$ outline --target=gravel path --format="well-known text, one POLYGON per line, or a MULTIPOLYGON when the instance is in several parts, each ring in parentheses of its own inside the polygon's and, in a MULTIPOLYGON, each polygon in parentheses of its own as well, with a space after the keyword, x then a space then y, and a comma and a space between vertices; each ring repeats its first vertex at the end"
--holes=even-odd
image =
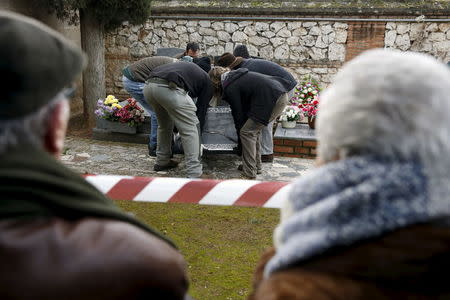
MULTIPOLYGON (((70 136, 66 138, 65 150, 61 158, 63 163, 69 167, 80 173, 112 175, 146 176, 153 177, 186 177, 183 155, 175 155, 174 159, 180 161, 179 167, 170 171, 158 172, 153 171, 153 166, 155 162, 155 158, 148 156, 147 145, 100 141, 76 136, 70 136)), ((268 181, 290 181, 303 174, 309 169, 313 167, 313 160, 296 158, 282 157, 275 157, 274 163, 263 163, 263 170, 262 174, 258 175, 257 180, 268 181)), ((236 169, 240 163, 240 159, 238 156, 229 154, 208 154, 202 158, 204 172, 212 174, 218 179, 228 179, 239 178, 240 172, 236 169)))

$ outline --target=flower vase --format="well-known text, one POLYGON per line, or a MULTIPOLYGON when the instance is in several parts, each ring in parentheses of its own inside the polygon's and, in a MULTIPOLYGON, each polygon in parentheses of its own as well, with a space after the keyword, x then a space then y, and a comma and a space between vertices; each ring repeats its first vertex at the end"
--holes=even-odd
POLYGON ((294 128, 296 127, 296 121, 282 121, 282 127, 285 128, 289 128, 287 129, 294 128))
POLYGON ((315 129, 315 125, 316 117, 314 116, 310 117, 312 116, 308 116, 308 124, 311 129, 315 129))

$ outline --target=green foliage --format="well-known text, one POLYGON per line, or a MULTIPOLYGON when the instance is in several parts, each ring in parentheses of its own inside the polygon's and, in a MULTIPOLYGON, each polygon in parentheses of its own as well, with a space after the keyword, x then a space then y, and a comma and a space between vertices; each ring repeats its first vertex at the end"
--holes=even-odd
POLYGON ((123 21, 128 21, 132 24, 141 24, 145 22, 150 14, 150 10, 151 0, 100 0, 37 0, 33 3, 42 7, 47 7, 50 13, 55 13, 58 18, 66 20, 70 23, 75 24, 79 22, 79 13, 84 10, 88 11, 94 15, 104 27, 107 30, 111 30, 120 26, 123 21))

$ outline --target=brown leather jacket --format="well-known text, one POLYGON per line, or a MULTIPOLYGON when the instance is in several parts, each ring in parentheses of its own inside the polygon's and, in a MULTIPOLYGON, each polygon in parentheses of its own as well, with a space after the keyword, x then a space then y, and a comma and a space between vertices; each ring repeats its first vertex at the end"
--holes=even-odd
POLYGON ((28 220, 0 220, 0 299, 84 299, 184 299, 188 285, 185 270, 185 261, 178 251, 160 238, 128 223, 103 219, 87 218, 76 221, 68 221, 58 218, 36 218, 28 220))
POLYGON ((346 248, 334 249, 323 255, 310 259, 288 269, 273 273, 268 279, 263 279, 262 275, 265 264, 276 253, 272 248, 264 254, 256 269, 253 285, 254 289, 248 300, 259 300, 292 299, 300 300, 309 299, 321 300, 342 299, 450 299, 450 287, 447 274, 450 266, 450 228, 427 225, 416 225, 387 234, 379 238, 358 243, 346 248))

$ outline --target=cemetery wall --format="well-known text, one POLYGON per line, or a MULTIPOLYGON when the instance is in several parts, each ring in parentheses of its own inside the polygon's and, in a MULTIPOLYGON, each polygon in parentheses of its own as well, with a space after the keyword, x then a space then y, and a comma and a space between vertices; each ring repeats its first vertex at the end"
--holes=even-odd
POLYGON ((390 6, 383 4, 375 8, 363 5, 356 7, 341 5, 344 1, 311 1, 316 5, 305 6, 305 1, 288 1, 292 6, 282 5, 280 1, 271 1, 272 7, 265 1, 228 1, 207 1, 210 5, 203 5, 203 1, 185 1, 182 6, 175 1, 154 1, 153 15, 145 24, 135 26, 125 23, 121 27, 107 35, 105 40, 107 92, 123 98, 128 94, 123 90, 121 80, 121 69, 129 63, 144 57, 155 55, 158 48, 167 47, 185 48, 186 42, 193 41, 200 43, 202 54, 213 56, 232 51, 236 45, 246 44, 251 55, 258 56, 278 63, 287 69, 298 79, 310 74, 320 82, 323 87, 330 83, 334 75, 345 61, 349 60, 367 49, 384 47, 398 49, 402 51, 417 51, 430 54, 445 62, 450 61, 450 22, 422 22, 424 12, 427 18, 439 18, 446 19, 450 17, 450 10, 438 0, 433 7, 423 6, 420 1, 411 1, 409 6, 404 5, 390 6), (385 19, 408 20, 404 22, 386 22, 385 19), (308 20, 294 20, 298 18, 308 18, 308 20), (342 12, 347 14, 336 14, 342 12))

